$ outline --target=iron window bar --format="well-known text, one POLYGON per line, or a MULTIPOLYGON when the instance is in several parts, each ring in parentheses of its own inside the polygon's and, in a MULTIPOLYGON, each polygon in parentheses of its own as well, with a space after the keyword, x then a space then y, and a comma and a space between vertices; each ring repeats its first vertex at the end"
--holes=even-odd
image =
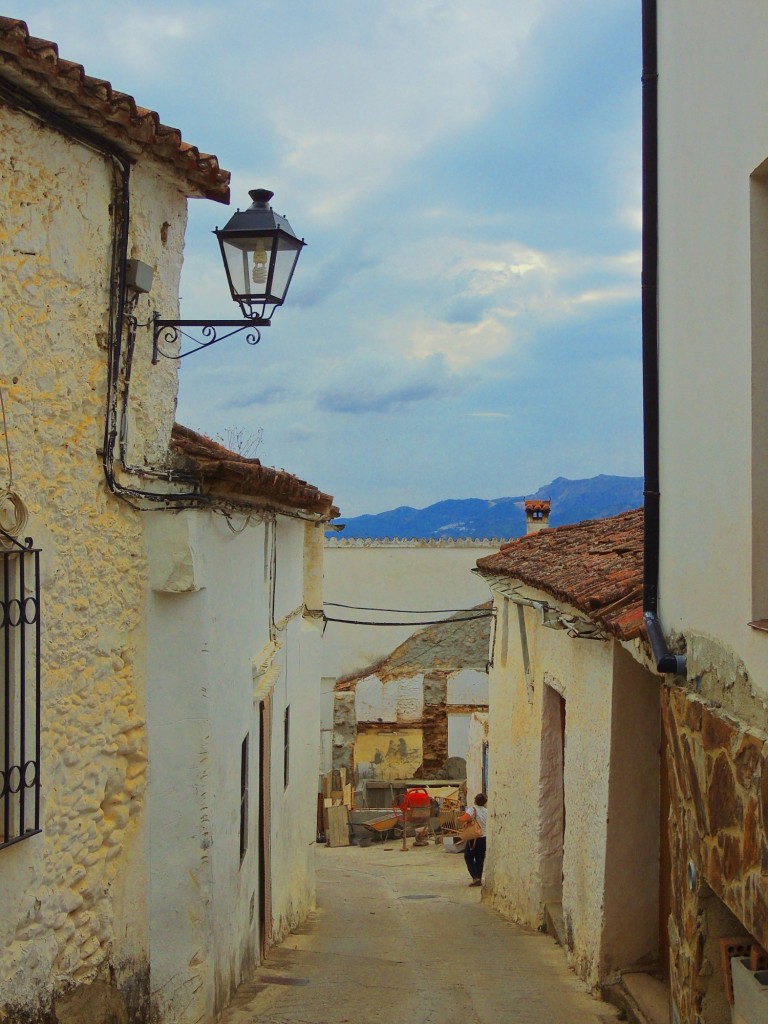
POLYGON ((41 692, 40 687, 40 550, 34 547, 32 538, 26 538, 23 544, 0 528, 0 657, 2 661, 2 733, 0 737, 0 849, 40 833, 40 723, 41 692))

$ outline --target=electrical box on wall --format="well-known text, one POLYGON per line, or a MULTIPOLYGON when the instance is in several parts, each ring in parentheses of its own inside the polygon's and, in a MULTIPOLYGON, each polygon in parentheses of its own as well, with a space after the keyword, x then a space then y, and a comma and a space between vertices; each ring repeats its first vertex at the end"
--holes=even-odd
POLYGON ((134 290, 139 293, 149 293, 152 288, 154 273, 151 267, 142 261, 135 259, 129 259, 126 263, 126 286, 134 290))

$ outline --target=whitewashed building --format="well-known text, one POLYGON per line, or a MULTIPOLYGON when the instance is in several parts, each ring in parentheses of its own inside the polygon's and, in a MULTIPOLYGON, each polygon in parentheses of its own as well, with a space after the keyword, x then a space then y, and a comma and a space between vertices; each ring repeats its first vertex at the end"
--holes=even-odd
MULTIPOLYGON (((615 969, 630 1004, 654 988, 638 984, 644 964, 669 984, 660 1004, 674 1024, 758 1024, 768 1019, 763 975, 768 959, 768 580, 767 565, 768 425, 765 397, 768 363, 768 129, 764 113, 768 90, 768 10, 762 5, 643 0, 643 343, 645 402, 645 493, 641 571, 635 570, 635 590, 622 594, 596 524, 586 524, 581 566, 557 548, 560 529, 522 540, 480 565, 495 592, 499 617, 490 690, 491 814, 487 885, 494 903, 533 924, 549 900, 562 894, 564 944, 577 971, 597 989, 609 995, 615 969), (634 617, 629 634, 612 622, 611 594, 616 592, 615 610, 634 617), (512 779, 523 788, 522 802, 497 791, 512 779), (539 808, 529 823, 520 804, 539 808), (562 776, 562 797, 549 782, 562 776), (628 826, 636 848, 621 835, 628 826), (652 939, 657 905, 658 941, 652 939)), ((623 539, 614 552, 620 564, 633 556, 623 539)))
POLYGON ((146 526, 148 577, 147 612, 147 725, 152 783, 148 789, 150 962, 152 987, 162 993, 162 1009, 169 1021, 211 1020, 263 953, 303 920, 314 905, 314 855, 319 734, 323 528, 332 511, 330 498, 292 475, 234 454, 211 440, 176 425, 171 446, 182 470, 199 475, 209 507, 151 516, 146 526))
POLYGON ((670 843, 673 902, 670 924, 673 1019, 682 1023, 755 1020, 743 1006, 729 1004, 733 991, 727 948, 751 951, 768 948, 768 495, 768 131, 765 111, 768 100, 768 9, 760 3, 723 6, 711 0, 645 1, 645 17, 644 304, 644 354, 648 380, 659 385, 647 389, 646 483, 653 496, 646 552, 658 555, 656 616, 669 647, 681 660, 668 676, 662 693, 669 753, 671 802, 670 843))
POLYGON ((333 511, 330 497, 290 475, 236 455, 174 424, 178 362, 152 359, 151 312, 175 316, 188 198, 229 201, 229 174, 151 112, 59 56, 56 44, 31 37, 24 22, 0 17, 0 200, 0 367, 5 489, 0 495, 0 553, 4 683, 0 690, 0 1016, 19 1024, 37 1020, 187 1024, 214 1019, 265 945, 299 920, 312 904, 311 844, 314 838, 323 526, 333 511), (128 256, 153 269, 149 296, 130 286, 128 256))
POLYGON ((616 981, 623 970, 656 972, 667 956, 664 943, 666 894, 660 856, 663 809, 659 680, 646 666, 639 642, 642 623, 642 510, 527 535, 478 562, 478 570, 493 592, 497 623, 490 673, 489 712, 489 837, 484 884, 488 898, 505 914, 526 925, 554 929, 578 975, 596 992, 616 981))

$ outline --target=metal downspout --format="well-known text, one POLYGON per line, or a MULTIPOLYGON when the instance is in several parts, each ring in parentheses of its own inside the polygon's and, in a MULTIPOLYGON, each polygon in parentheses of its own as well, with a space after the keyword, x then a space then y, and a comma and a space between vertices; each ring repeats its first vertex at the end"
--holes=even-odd
POLYGON ((642 156, 643 164, 642 307, 643 399, 644 427, 644 559, 643 614, 646 630, 658 672, 683 676, 687 675, 687 664, 684 656, 670 654, 658 614, 659 546, 660 526, 659 429, 658 295, 659 291, 658 266, 659 255, 658 206, 658 69, 657 46, 657 0, 642 0, 642 156))

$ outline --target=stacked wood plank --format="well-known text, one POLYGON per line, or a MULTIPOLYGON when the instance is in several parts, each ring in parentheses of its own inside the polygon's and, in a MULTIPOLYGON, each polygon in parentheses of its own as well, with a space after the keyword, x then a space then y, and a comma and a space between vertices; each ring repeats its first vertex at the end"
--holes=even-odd
POLYGON ((326 837, 326 841, 329 846, 350 846, 349 831, 349 811, 354 807, 354 797, 352 784, 347 782, 347 771, 343 768, 321 775, 319 801, 322 800, 323 826, 326 837))

